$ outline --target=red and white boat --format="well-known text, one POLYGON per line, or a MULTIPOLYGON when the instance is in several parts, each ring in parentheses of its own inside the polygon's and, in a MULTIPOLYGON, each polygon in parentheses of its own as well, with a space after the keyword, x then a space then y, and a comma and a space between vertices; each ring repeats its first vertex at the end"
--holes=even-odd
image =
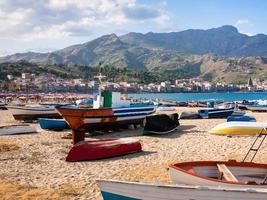
POLYGON ((69 152, 66 161, 70 162, 81 161, 92 160, 108 158, 122 155, 131 153, 140 152, 142 149, 141 144, 138 140, 129 138, 124 138, 120 139, 103 140, 91 141, 82 141, 75 144, 69 152))
POLYGON ((214 186, 248 188, 267 188, 267 164, 262 164, 250 162, 239 162, 232 160, 228 161, 199 161, 187 162, 171 164, 169 168, 170 177, 173 182, 177 184, 195 185, 204 186, 214 186))

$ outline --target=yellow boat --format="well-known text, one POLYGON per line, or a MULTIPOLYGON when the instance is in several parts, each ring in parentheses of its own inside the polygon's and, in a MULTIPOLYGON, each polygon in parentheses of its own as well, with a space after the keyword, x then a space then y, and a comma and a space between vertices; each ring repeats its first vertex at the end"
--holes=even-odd
MULTIPOLYGON (((218 135, 255 135, 260 134, 263 128, 267 128, 267 123, 253 122, 227 122, 220 124, 211 129, 209 132, 210 133, 218 135)), ((267 133, 267 131, 263 129, 263 133, 267 133)))

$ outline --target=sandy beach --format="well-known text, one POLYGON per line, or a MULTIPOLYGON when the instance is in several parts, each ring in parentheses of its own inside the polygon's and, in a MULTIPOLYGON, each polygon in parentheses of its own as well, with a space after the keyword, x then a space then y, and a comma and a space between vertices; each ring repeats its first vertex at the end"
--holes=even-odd
MULTIPOLYGON (((198 160, 226 160, 231 159, 242 160, 255 138, 256 137, 232 137, 211 135, 207 132, 214 126, 225 121, 225 119, 198 119, 196 120, 180 120, 181 125, 176 132, 167 135, 157 136, 142 136, 142 129, 129 130, 125 130, 92 137, 87 137, 86 140, 132 137, 140 140, 143 148, 143 152, 123 156, 114 158, 96 161, 71 163, 65 162, 66 155, 71 147, 70 130, 62 132, 46 131, 41 129, 37 123, 34 124, 38 130, 37 134, 13 136, 0 136, 0 193, 1 199, 101 199, 99 189, 96 183, 96 179, 112 179, 130 181, 140 181, 158 183, 170 183, 167 167, 170 163, 174 162, 198 160)), ((17 123, 9 112, 0 110, 0 126, 17 123)), ((265 141, 254 161, 256 162, 267 163, 267 141, 265 141)), ((267 113, 255 113, 247 112, 247 115, 255 116, 258 122, 267 122, 267 113)), ((199 108, 190 108, 176 107, 177 112, 197 110, 199 108)))

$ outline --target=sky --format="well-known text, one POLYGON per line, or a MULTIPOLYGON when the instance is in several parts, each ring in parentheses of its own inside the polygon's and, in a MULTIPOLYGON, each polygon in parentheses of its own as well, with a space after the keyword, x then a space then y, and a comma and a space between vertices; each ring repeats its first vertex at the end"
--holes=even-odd
POLYGON ((106 34, 114 33, 118 35, 122 35, 131 32, 138 32, 142 33, 153 32, 165 32, 180 31, 188 29, 206 29, 219 27, 223 25, 232 25, 238 28, 239 32, 252 36, 260 33, 267 34, 267 28, 266 24, 267 18, 267 1, 263 0, 0 0, 0 56, 21 52, 33 51, 42 52, 47 52, 59 49, 75 44, 86 42, 106 34))

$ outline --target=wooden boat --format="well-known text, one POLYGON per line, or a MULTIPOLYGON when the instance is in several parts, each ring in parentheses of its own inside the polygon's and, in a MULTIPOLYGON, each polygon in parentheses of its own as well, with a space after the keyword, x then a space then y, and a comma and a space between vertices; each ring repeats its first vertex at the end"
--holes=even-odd
POLYGON ((71 150, 70 150, 66 159, 67 162, 83 161, 101 159, 119 156, 131 153, 140 152, 142 149, 140 142, 138 140, 129 138, 124 138, 120 139, 103 140, 91 141, 82 141, 74 145, 71 150))
POLYGON ((109 180, 98 180, 97 182, 100 188, 102 196, 104 200, 168 200, 253 200, 266 200, 267 193, 267 189, 254 189, 230 188, 226 188, 206 186, 196 186, 174 185, 167 185, 146 183, 134 182, 119 181, 109 180))
POLYGON ((221 124, 220 124, 211 129, 209 132, 210 133, 218 135, 255 135, 260 133, 262 129, 267 127, 267 123, 253 122, 245 122, 247 123, 241 122, 226 122, 221 124))
POLYGON ((57 130, 57 131, 70 128, 67 123, 64 119, 55 119, 43 118, 39 118, 38 121, 40 125, 41 128, 44 129, 53 130, 57 130))
POLYGON ((56 111, 54 106, 35 105, 31 106, 7 106, 8 109, 12 114, 16 121, 17 120, 25 120, 23 121, 32 120, 36 120, 39 118, 61 118, 61 117, 56 111))
POLYGON ((24 134, 37 133, 36 129, 34 129, 36 128, 27 124, 23 124, 21 125, 15 125, 1 126, 0 129, 0 136, 3 135, 13 135, 24 134))
POLYGON ((198 111, 198 114, 203 118, 225 118, 229 116, 231 116, 234 111, 234 108, 212 108, 208 109, 202 109, 198 111))
POLYGON ((251 116, 230 116, 227 118, 227 122, 239 121, 240 122, 256 122, 256 118, 251 116))
POLYGON ((173 183, 180 184, 192 185, 209 186, 217 186, 228 187, 235 188, 233 187, 246 188, 267 188, 267 164, 261 164, 250 162, 238 162, 231 160, 233 161, 196 161, 179 163, 171 164, 169 168, 170 177, 173 183))
POLYGON ((176 113, 168 115, 165 114, 162 114, 147 116, 145 120, 145 124, 143 132, 144 135, 150 135, 154 134, 159 135, 170 133, 176 130, 179 125, 179 118, 178 120, 179 115, 176 113))

